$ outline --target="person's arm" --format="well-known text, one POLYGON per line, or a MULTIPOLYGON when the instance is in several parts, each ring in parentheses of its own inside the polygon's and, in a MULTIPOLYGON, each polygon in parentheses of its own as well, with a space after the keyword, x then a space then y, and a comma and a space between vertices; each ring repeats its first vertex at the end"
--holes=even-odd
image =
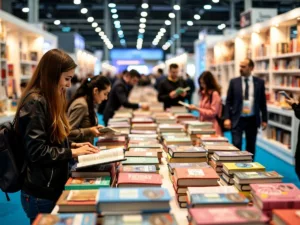
POLYGON ((46 112, 45 102, 36 99, 32 99, 26 103, 20 113, 19 121, 20 129, 24 141, 23 143, 24 149, 28 158, 29 162, 33 163, 44 164, 49 164, 54 163, 58 161, 66 161, 72 159, 72 152, 70 148, 66 148, 58 147, 54 144, 49 143, 49 137, 50 135, 49 130, 48 123, 46 122, 49 117, 46 112))
POLYGON ((158 101, 161 102, 165 102, 171 100, 170 95, 168 94, 171 94, 167 92, 165 86, 164 87, 164 82, 162 81, 159 86, 158 89, 158 101))
POLYGON ((265 83, 266 82, 262 81, 263 83, 262 88, 261 92, 262 90, 262 96, 260 100, 260 110, 262 114, 262 122, 268 123, 267 122, 268 118, 267 109, 267 105, 265 91, 265 83))
POLYGON ((199 110, 200 115, 209 118, 215 118, 219 112, 221 104, 221 99, 219 94, 215 91, 212 94, 211 98, 210 108, 199 108, 198 112, 199 110))
POLYGON ((135 109, 139 108, 139 104, 131 103, 128 101, 128 99, 125 88, 122 86, 120 85, 116 87, 116 94, 118 99, 122 106, 124 106, 126 108, 130 108, 135 109))
POLYGON ((231 79, 227 93, 226 102, 226 104, 224 108, 224 119, 229 119, 231 118, 230 113, 230 109, 232 108, 233 98, 234 98, 233 93, 233 86, 232 81, 231 79))
POLYGON ((294 103, 291 105, 293 110, 294 110, 295 115, 300 121, 300 104, 294 103))
POLYGON ((68 112, 68 116, 69 122, 71 129, 69 136, 71 138, 74 140, 83 138, 85 136, 91 136, 92 134, 91 129, 89 128, 81 128, 79 127, 83 118, 86 114, 88 112, 88 108, 85 105, 78 102, 79 103, 72 104, 69 109, 68 112))

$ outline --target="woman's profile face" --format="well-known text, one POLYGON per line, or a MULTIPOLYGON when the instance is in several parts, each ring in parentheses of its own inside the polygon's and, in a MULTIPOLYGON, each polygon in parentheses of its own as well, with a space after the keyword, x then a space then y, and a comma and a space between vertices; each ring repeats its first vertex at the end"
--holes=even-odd
POLYGON ((204 81, 202 80, 204 79, 200 79, 200 86, 203 87, 201 88, 205 90, 206 89, 206 85, 204 81))
POLYGON ((100 92, 97 88, 94 88, 93 95, 94 101, 96 104, 100 104, 105 100, 107 100, 109 92, 110 92, 111 88, 110 84, 109 86, 107 86, 105 90, 101 90, 100 92))
POLYGON ((58 90, 59 94, 63 94, 67 91, 65 90, 71 86, 71 80, 73 77, 75 73, 75 69, 73 69, 67 72, 63 72, 60 77, 60 79, 58 85, 58 90))

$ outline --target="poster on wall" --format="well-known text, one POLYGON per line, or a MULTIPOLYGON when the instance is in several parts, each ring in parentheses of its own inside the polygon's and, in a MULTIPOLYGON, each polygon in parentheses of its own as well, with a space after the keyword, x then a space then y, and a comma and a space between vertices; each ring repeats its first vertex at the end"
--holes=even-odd
POLYGON ((261 23, 262 22, 270 19, 278 14, 278 10, 276 9, 255 8, 254 8, 252 8, 240 14, 240 27, 243 28, 250 26, 257 23, 261 23))

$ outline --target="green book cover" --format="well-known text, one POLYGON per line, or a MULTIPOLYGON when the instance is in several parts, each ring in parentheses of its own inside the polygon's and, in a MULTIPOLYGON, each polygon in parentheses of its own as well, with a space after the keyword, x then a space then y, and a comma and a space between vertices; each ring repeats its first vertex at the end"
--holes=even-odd
POLYGON ((128 160, 122 162, 123 165, 144 165, 155 164, 159 164, 158 158, 141 157, 129 157, 125 158, 128 160))
POLYGON ((84 190, 97 189, 103 187, 110 187, 110 185, 111 177, 107 176, 103 177, 97 178, 69 178, 65 186, 65 190, 84 190))

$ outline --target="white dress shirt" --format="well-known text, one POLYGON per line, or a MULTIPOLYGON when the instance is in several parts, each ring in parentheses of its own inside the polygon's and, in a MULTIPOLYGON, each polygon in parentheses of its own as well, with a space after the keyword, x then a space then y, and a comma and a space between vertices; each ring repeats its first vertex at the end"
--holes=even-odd
MULTIPOLYGON (((253 116, 254 114, 254 86, 253 77, 251 74, 248 78, 248 84, 249 90, 248 88, 249 94, 249 99, 248 99, 250 104, 250 108, 251 110, 250 114, 243 114, 243 112, 241 116, 246 117, 253 116)), ((246 86, 245 81, 246 77, 241 77, 242 81, 242 91, 243 101, 245 98, 245 90, 246 86)))

